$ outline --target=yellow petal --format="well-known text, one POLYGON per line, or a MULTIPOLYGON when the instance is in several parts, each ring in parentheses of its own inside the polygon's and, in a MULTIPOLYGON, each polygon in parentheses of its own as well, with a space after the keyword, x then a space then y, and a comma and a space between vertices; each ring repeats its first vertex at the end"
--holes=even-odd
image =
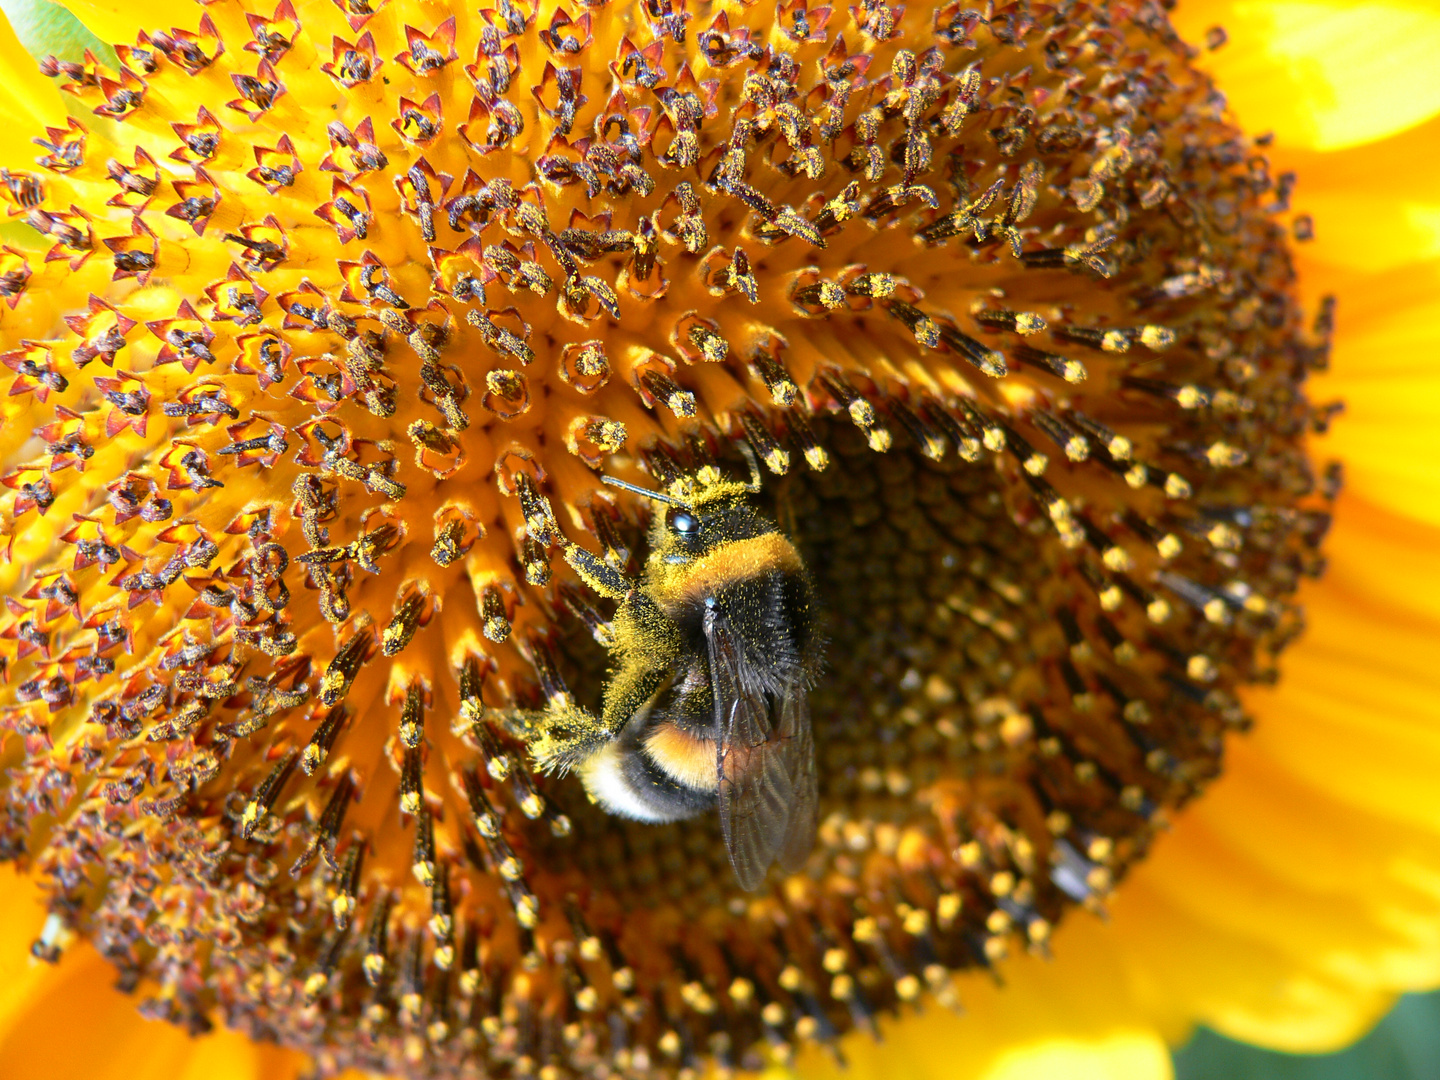
POLYGON ((22 876, 12 867, 0 868, 0 1039, 23 1011, 27 1003, 38 990, 54 978, 54 968, 33 959, 29 951, 30 943, 38 936, 45 918, 39 891, 30 879, 22 876))
MULTIPOLYGON (((166 1080, 286 1080, 310 1073, 306 1061, 301 1055, 268 1045, 255 1043, 236 1032, 221 1031, 191 1041, 186 1061, 179 1071, 166 1080)), ((355 1077, 354 1073, 346 1073, 346 1077, 355 1077)), ((132 1075, 131 1080, 140 1080, 132 1075)))
POLYGON ((1271 0, 1225 0, 1221 2, 1181 3, 1174 15, 1176 26, 1189 41, 1200 42, 1209 26, 1221 25, 1230 37, 1227 45, 1204 59, 1241 122, 1248 131, 1274 131, 1280 142, 1328 151, 1369 142, 1403 130, 1440 113, 1440 81, 1434 77, 1434 58, 1440 51, 1440 8, 1417 0, 1368 3, 1333 0, 1276 3, 1271 0))
MULTIPOLYGON (((51 82, 40 74, 35 61, 22 46, 7 18, 0 12, 0 122, 4 122, 12 132, 37 130, 42 126, 64 126, 67 113, 59 94, 51 82)), ((36 151, 27 138, 11 137, 0 139, 0 167, 25 168, 32 166, 36 151)))
POLYGON ((41 891, 11 868, 0 869, 0 1060, 6 1080, 258 1080, 287 1080, 300 1074, 304 1058, 296 1053, 254 1043, 241 1034, 222 1030, 196 1039, 168 1022, 145 1020, 136 1010, 137 998, 114 990, 115 969, 87 944, 75 944, 53 966, 31 958, 28 946, 39 934, 46 918, 41 891))
MULTIPOLYGON (((1345 1045, 1362 1035, 1392 1004, 1394 993, 1358 988, 1347 981, 1310 970, 1266 940, 1224 933, 1202 914, 1179 908, 1153 885, 1191 857, 1189 839, 1182 839, 1183 824, 1175 837, 1165 840, 1121 892, 1108 931, 1124 954, 1140 994, 1158 1012, 1206 1024, 1238 1039, 1296 1052, 1319 1052, 1345 1045)), ((1245 903, 1245 888, 1227 889, 1224 878, 1214 881, 1212 904, 1245 903)), ((1205 797, 1220 798, 1218 791, 1205 797)), ((1057 950, 1066 943, 1057 939, 1057 950)))
POLYGON ((1262 749, 1241 741, 1232 751, 1236 781, 1226 785, 1233 793, 1187 822, 1186 859, 1172 864, 1164 878, 1152 878, 1153 889, 1216 934, 1248 941, 1286 956, 1295 969, 1359 988, 1390 992, 1398 985, 1433 982, 1440 973, 1440 921, 1416 922, 1414 917, 1435 909, 1438 896, 1390 873, 1398 852, 1419 850, 1434 837, 1424 830, 1399 828, 1379 814, 1359 812, 1338 803, 1322 789, 1300 782, 1267 759, 1262 749), (1384 834, 1384 844, 1376 851, 1372 840, 1384 834), (1265 824, 1263 836, 1255 833, 1256 822, 1265 824))
POLYGON ((1053 961, 1030 955, 1015 956, 1002 964, 998 978, 975 972, 957 979, 964 1011, 958 1014, 934 1004, 899 1021, 882 1023, 883 1042, 853 1034, 842 1043, 849 1069, 842 1069, 824 1052, 813 1047, 801 1056, 795 1072, 809 1080, 959 1080, 1019 1080, 1030 1077, 1123 1078, 1127 1080, 1167 1080, 1172 1075, 1165 1031, 1137 1004, 1131 992, 1132 981, 1109 928, 1091 915, 1077 914, 1067 923, 1063 949, 1053 961))
MULTIPOLYGON (((1285 676, 1275 691, 1246 694, 1256 730, 1231 742, 1225 775, 1179 819, 1172 832, 1120 890, 1113 926, 1115 939, 1159 1008, 1178 1009, 1236 1037, 1285 1050, 1314 1052, 1345 1045, 1382 1013, 1394 992, 1440 983, 1440 821, 1433 778, 1440 772, 1440 737, 1435 719, 1440 683, 1429 644, 1440 634, 1440 568, 1429 555, 1440 546, 1440 531, 1377 509, 1354 496, 1344 505, 1327 549, 1332 564, 1326 578, 1305 594, 1310 631, 1284 658, 1285 676)), ((1054 945, 1059 954, 1069 940, 1062 929, 1054 945)))
MULTIPOLYGON (((1348 272, 1382 272, 1419 261, 1440 257, 1440 173, 1431 166, 1440 140, 1440 116, 1400 133, 1366 145, 1328 152, 1279 145, 1269 154, 1273 174, 1291 170, 1300 178, 1291 201, 1295 212, 1310 214, 1315 224, 1315 239, 1298 250, 1308 272, 1313 265, 1344 268, 1348 272)), ((1305 285, 1313 291, 1324 288, 1307 272, 1305 285)))
MULTIPOLYGON (((1296 252, 1302 295, 1312 311, 1325 293, 1340 297, 1331 374, 1315 383, 1316 400, 1344 400, 1347 409, 1315 448, 1316 456, 1344 460, 1348 487, 1373 504, 1432 523, 1440 523, 1440 430, 1431 420, 1440 404, 1440 379, 1431 358, 1440 352, 1440 178, 1432 164, 1440 143, 1440 116, 1366 145, 1321 152, 1281 124, 1270 123, 1281 135, 1271 155, 1273 172, 1292 170, 1300 177, 1291 205, 1315 218, 1316 239, 1296 252)), ((1307 90, 1287 81, 1284 59, 1271 51, 1256 12, 1270 4, 1181 4, 1182 24, 1193 40, 1216 21, 1231 31, 1231 41, 1210 60, 1223 86, 1275 109, 1293 108, 1307 90), (1226 54, 1248 58, 1230 70, 1219 66, 1226 54)), ((1365 81, 1404 96, 1403 80, 1363 78, 1357 68, 1356 82, 1365 81)), ((1363 35, 1352 49, 1340 51, 1358 62, 1366 47, 1363 35)), ((1275 118, 1250 118, 1242 108, 1240 118, 1253 128, 1275 118)), ((1392 102, 1376 111, 1394 116, 1404 103, 1392 102)), ((1436 26, 1440 29, 1440 8, 1427 9, 1436 26)))
POLYGON ((982 1080, 1025 1080, 1045 1076, 1061 1076, 1074 1080, 1139 1080, 1167 1078, 1171 1075, 1170 1053, 1166 1043, 1151 1031, 1119 1032, 1099 1040, 1048 1040, 1034 1045, 1017 1047, 1001 1056, 992 1068, 982 1074, 982 1080))
POLYGON ((1318 382, 1317 400, 1338 399, 1345 403, 1345 413, 1334 422, 1329 437, 1315 444, 1316 455, 1344 460, 1348 487, 1363 498, 1397 514, 1440 525, 1440 426, 1433 421, 1440 406, 1440 376, 1433 359, 1440 351, 1440 263, 1440 259, 1368 276, 1317 266, 1305 266, 1312 288, 1336 291, 1341 298, 1337 317, 1341 330, 1335 345, 1332 376, 1318 382))
POLYGON ((1276 762, 1347 804, 1440 833, 1440 804, 1435 797, 1435 777, 1440 771, 1440 727, 1434 720, 1440 696, 1440 672, 1435 665, 1433 643, 1440 635, 1440 572, 1432 555, 1440 544, 1440 529, 1416 525, 1397 530, 1388 518, 1356 499, 1345 510, 1330 541, 1330 577, 1306 599, 1311 624, 1304 642, 1286 658, 1286 677, 1275 691, 1252 697, 1262 720, 1251 738, 1254 744, 1276 762))
MULTIPOLYGON (((1339 630, 1331 630, 1327 613, 1319 605, 1330 605, 1329 595, 1336 594, 1365 605, 1375 620, 1408 630, 1408 651, 1428 656, 1429 637, 1440 631, 1440 561, 1425 557, 1440 548, 1440 529, 1402 513, 1388 512, 1365 499, 1361 491, 1353 490, 1340 499, 1337 524, 1326 545, 1330 571, 1308 601, 1312 628, 1322 634, 1343 633, 1350 617, 1342 611, 1335 612, 1339 630)), ((1293 655, 1303 655, 1303 647, 1293 655)))
POLYGON ((160 1021, 136 1023, 133 1001, 125 1001, 113 987, 113 969, 88 946, 79 946, 64 958, 56 970, 57 977, 30 995, 23 1023, 15 1024, 0 1038, 0 1056, 7 1064, 7 1080, 124 1080, 134 1075, 136 1062, 170 1076, 182 1070, 194 1042, 180 1030, 160 1021))

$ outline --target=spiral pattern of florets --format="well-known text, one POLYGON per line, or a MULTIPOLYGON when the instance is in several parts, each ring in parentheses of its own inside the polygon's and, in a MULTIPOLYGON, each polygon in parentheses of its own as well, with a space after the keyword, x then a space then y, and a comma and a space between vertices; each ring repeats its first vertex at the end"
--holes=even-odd
POLYGON ((1290 594, 1318 559, 1326 513, 1303 444, 1329 413, 1306 403, 1303 377, 1326 360, 1329 310, 1303 329, 1283 235, 1291 177, 1273 177, 1153 3, 943 6, 490 0, 453 9, 402 0, 218 0, 197 10, 196 26, 143 32, 117 59, 43 65, 99 119, 41 132, 35 169, 5 174, 0 199, 41 239, 0 250, 0 358, 12 374, 0 442, 4 673, 0 844, 48 882, 53 918, 39 955, 71 931, 91 937, 155 1014, 200 1028, 214 1020, 317 1053, 321 1064, 440 1076, 671 1075, 832 1039, 926 995, 954 1004, 954 972, 1046 943, 1067 907, 1098 906, 1165 816, 1219 771, 1224 732, 1244 726, 1237 687, 1274 676, 1274 656, 1300 627, 1290 594), (593 708, 604 685, 609 612, 561 558, 577 542, 631 574, 643 559, 644 501, 600 486, 599 469, 652 487, 738 460, 743 442, 768 471, 763 501, 807 558, 825 613, 829 667, 812 695, 822 822, 810 864, 766 893, 738 893, 713 820, 642 827, 589 806, 574 778, 541 776, 495 714, 565 695, 593 708))

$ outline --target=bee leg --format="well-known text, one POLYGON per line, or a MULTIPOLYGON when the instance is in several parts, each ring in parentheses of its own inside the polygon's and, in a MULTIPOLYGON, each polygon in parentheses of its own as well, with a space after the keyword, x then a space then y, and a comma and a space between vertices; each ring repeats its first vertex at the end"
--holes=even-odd
POLYGON ((487 708, 485 715, 486 720, 510 736, 527 744, 533 741, 544 726, 545 709, 487 708))
POLYGON ((564 558, 587 585, 602 596, 613 599, 622 599, 635 588, 635 583, 598 556, 575 544, 569 544, 564 551, 564 558))
POLYGON ((569 701, 555 703, 536 715, 526 736, 528 748, 539 769, 546 773, 564 774, 599 749, 611 737, 599 717, 569 701))
POLYGON ((538 766, 547 773, 564 773, 584 762, 611 741, 634 715, 646 707, 666 678, 663 670, 635 666, 617 672, 607 693, 602 717, 597 716, 575 704, 567 696, 554 700, 540 715, 526 739, 530 751, 538 766))

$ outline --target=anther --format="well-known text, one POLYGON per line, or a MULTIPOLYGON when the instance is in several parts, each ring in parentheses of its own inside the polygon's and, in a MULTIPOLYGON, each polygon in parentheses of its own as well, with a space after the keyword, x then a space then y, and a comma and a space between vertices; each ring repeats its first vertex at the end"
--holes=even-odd
POLYGON ((829 463, 829 454, 819 441, 804 414, 798 409, 786 414, 786 424, 791 440, 800 450, 810 470, 818 472, 827 468, 829 463))
POLYGON ((946 441, 942 432, 931 425, 906 403, 896 398, 891 398, 887 404, 887 410, 891 416, 898 420, 920 449, 923 455, 931 460, 937 461, 943 459, 946 448, 946 441))
POLYGON ((1069 383, 1079 383, 1087 377, 1088 371, 1081 361, 1037 349, 1025 344, 1020 344, 1013 349, 1013 356, 1021 362, 1038 366, 1069 383))
POLYGON ((926 348, 936 348, 941 338, 940 326, 917 308, 907 303, 897 300, 891 300, 885 306, 888 313, 895 317, 911 331, 917 343, 926 348))
POLYGON ((1054 337, 1075 342, 1108 353, 1119 354, 1127 352, 1132 342, 1132 333, 1124 329, 1061 325, 1050 329, 1050 333, 1054 337))
POLYGON ((535 587, 543 587, 549 583, 552 573, 549 554, 544 544, 527 535, 521 545, 520 557, 526 582, 535 587))
POLYGON ((309 843, 290 869, 291 877, 299 877, 303 870, 317 855, 322 856, 327 866, 333 872, 338 872, 340 868, 335 859, 335 851, 341 826, 354 793, 354 784, 351 774, 347 772, 340 778, 313 831, 309 843))
POLYGON ((843 308, 846 304, 846 291, 832 281, 822 280, 797 289, 792 294, 792 301, 801 308, 816 307, 832 310, 843 308))
POLYGON ((332 706, 343 700, 373 643, 373 632, 368 624, 359 626, 331 660, 321 681, 321 703, 327 706, 332 706))
POLYGON ((661 402, 679 418, 690 418, 696 416, 696 399, 692 393, 682 389, 667 375, 651 369, 640 372, 639 379, 641 387, 651 399, 661 402))
POLYGON ((416 831, 415 844, 411 867, 413 876, 423 886, 428 888, 434 884, 436 872, 436 859, 432 816, 429 807, 422 805, 416 817, 415 827, 416 831))
POLYGON ((400 813, 413 816, 419 813, 424 800, 423 781, 423 749, 418 746, 403 749, 400 774, 399 795, 400 813))
POLYGON ((892 441, 891 433, 879 424, 877 415, 873 405, 863 397, 838 372, 826 370, 821 372, 818 378, 835 399, 845 410, 854 424, 865 434, 872 450, 883 452, 888 450, 892 441))
POLYGON ((1163 560, 1170 560, 1177 556, 1182 549, 1181 541, 1172 533, 1163 531, 1154 524, 1143 517, 1133 509, 1127 509, 1122 516, 1124 523, 1133 531, 1148 543, 1152 545, 1163 560))
POLYGON ((467 921, 462 925, 458 955, 458 972, 457 987, 463 998, 472 999, 478 995, 484 983, 484 974, 479 957, 478 946, 480 934, 472 922, 467 921))
POLYGON ((1156 325, 1146 325, 1141 327, 1138 334, 1140 342, 1147 348, 1156 352, 1163 351, 1172 345, 1175 339, 1175 333, 1171 329, 1156 325))
POLYGON ((1124 463, 1130 459, 1133 447, 1129 439, 1116 433, 1106 426, 1078 412, 1073 412, 1067 418, 1096 441, 1113 460, 1124 463))
POLYGON ((1032 422, 1044 432, 1065 454, 1070 461, 1077 462, 1086 460, 1090 453, 1090 445, 1086 437, 1075 430, 1058 417, 1048 413, 1036 411, 1031 417, 1032 422))
POLYGON ((1214 395, 1209 389, 1190 384, 1182 385, 1130 375, 1121 377, 1121 385, 1127 388, 1139 391, 1151 396, 1175 402, 1183 409, 1191 410, 1200 408, 1210 404, 1214 395))
POLYGON ((501 816, 493 807, 477 775, 468 769, 461 772, 462 780, 473 820, 480 835, 488 840, 500 837, 501 816))
POLYGON ((718 363, 724 361, 729 353, 729 344, 719 333, 700 323, 693 323, 688 329, 689 342, 698 349, 705 360, 718 363))
POLYGON ((733 290, 742 293, 751 304, 759 304, 759 289, 758 284, 751 270, 750 262, 745 252, 738 245, 735 249, 729 266, 715 275, 713 281, 722 294, 727 290, 733 290))
POLYGON ((1150 622, 1158 625, 1167 621, 1171 613, 1171 607, 1168 602, 1154 595, 1127 575, 1122 573, 1115 576, 1115 581, 1124 593, 1142 608, 1150 622))
POLYGON ((402 710, 399 732, 399 736, 404 746, 408 748, 418 747, 423 737, 424 704, 422 691, 419 682, 412 682, 407 688, 402 710))
POLYGON ((316 960, 303 982, 303 993, 308 1002, 315 1002, 327 988, 343 954, 347 936, 340 927, 329 934, 319 949, 316 960))
POLYGON ((373 988, 380 985, 388 965, 389 918, 394 898, 393 893, 386 888, 376 899, 365 934, 365 951, 363 955, 362 968, 367 981, 373 988))
POLYGON ((1124 548, 1115 543, 1098 528, 1087 516, 1077 515, 1076 520, 1090 546, 1101 556, 1101 560, 1107 569, 1118 572, 1133 568, 1133 559, 1124 548))
POLYGON ((1146 470, 1146 481, 1160 488, 1169 499, 1178 500, 1189 499, 1193 493, 1193 489, 1188 480, 1178 474, 1150 466, 1146 470))
POLYGON ((1124 636, 1107 616, 1100 614, 1095 617, 1095 625, 1109 648, 1117 663, 1124 665, 1132 664, 1138 657, 1138 650, 1124 636))
POLYGON ((516 767, 515 760, 503 747, 489 724, 477 718, 472 721, 470 733, 475 740, 488 774, 497 782, 506 782, 516 767))
POLYGON ((255 791, 242 812, 239 824, 240 835, 247 840, 251 839, 258 827, 278 798, 300 755, 293 749, 285 752, 267 776, 255 791))
POLYGON ((335 876, 336 890, 331 906, 333 921, 338 929, 346 929, 358 907, 357 897, 363 868, 364 841, 357 836, 352 839, 338 871, 335 876))
POLYGON ((961 457, 968 462, 978 461, 982 455, 983 443, 978 428, 972 425, 967 415, 958 416, 934 398, 927 395, 923 398, 925 414, 936 424, 955 445, 961 457))
POLYGON ((772 473, 782 475, 788 471, 790 460, 790 454, 783 449, 773 435, 756 416, 747 410, 742 410, 738 416, 747 440, 758 456, 772 473))
POLYGON ((527 535, 538 543, 549 546, 559 544, 563 540, 549 500, 538 491, 529 472, 517 472, 515 483, 516 491, 524 515, 527 535))
POLYGON ((984 326, 1011 331, 1023 335, 1029 335, 1045 330, 1047 324, 1043 318, 1034 313, 992 309, 982 309, 974 314, 975 320, 984 326))
POLYGON ((403 650, 413 638, 420 625, 426 602, 424 594, 418 590, 412 590, 399 603, 391 620, 382 634, 382 651, 385 656, 394 656, 403 650))
POLYGON ((471 309, 466 312, 466 321, 481 331, 482 338, 488 346, 497 352, 514 356, 521 364, 527 366, 534 362, 535 354, 528 344, 518 336, 493 322, 487 313, 471 309))
POLYGON ((1004 354, 987 347, 980 342, 947 323, 940 323, 939 328, 939 337, 941 342, 973 364, 985 374, 995 378, 1001 378, 1007 374, 1008 366, 1004 354))
POLYGON ((959 398, 956 407, 972 429, 979 432, 983 447, 993 453, 999 453, 1007 446, 1006 433, 1003 425, 981 409, 980 405, 968 398, 959 398))
POLYGON ((589 601, 586 595, 578 589, 562 586, 560 593, 560 598, 565 607, 584 624, 598 644, 611 650, 616 645, 616 637, 612 625, 589 601))
POLYGON ((756 375, 763 381, 770 393, 773 404, 782 408, 791 408, 799 399, 799 388, 779 361, 767 351, 758 348, 751 356, 751 365, 756 375))
POLYGON ((507 639, 511 631, 511 625, 500 589, 492 584, 483 588, 481 595, 480 612, 482 620, 482 631, 487 639, 497 644, 502 643, 507 639))
POLYGON ((1219 625, 1225 625, 1230 619, 1229 606, 1224 596, 1177 573, 1167 570, 1158 570, 1155 575, 1155 580, 1192 607, 1203 614, 1207 621, 1219 625))
POLYGON ((859 194, 860 186, 857 181, 850 181, 840 194, 827 201, 823 206, 814 223, 816 230, 823 235, 852 218, 860 212, 859 194))
POLYGON ((435 875, 431 895, 431 917, 427 925, 437 945, 432 958, 436 966, 443 971, 447 971, 452 967, 455 955, 454 938, 454 915, 449 884, 449 865, 441 865, 435 875))
POLYGON ((445 567, 455 562, 462 553, 461 545, 464 534, 464 525, 460 520, 452 519, 442 524, 436 524, 434 541, 430 554, 432 559, 438 566, 445 567))
POLYGON ((988 226, 982 222, 981 216, 995 201, 1004 189, 1004 178, 995 180, 981 195, 958 210, 942 216, 918 231, 917 235, 925 244, 934 244, 957 235, 968 229, 972 230, 978 239, 988 231, 988 226))
POLYGON ((547 807, 546 801, 535 786, 530 773, 524 769, 519 769, 511 776, 512 797, 524 816, 530 820, 536 820, 544 815, 547 807))
POLYGON ((1103 612, 1113 612, 1119 609, 1124 599, 1124 592, 1111 578, 1092 567, 1088 561, 1081 561, 1078 567, 1094 591, 1103 612))

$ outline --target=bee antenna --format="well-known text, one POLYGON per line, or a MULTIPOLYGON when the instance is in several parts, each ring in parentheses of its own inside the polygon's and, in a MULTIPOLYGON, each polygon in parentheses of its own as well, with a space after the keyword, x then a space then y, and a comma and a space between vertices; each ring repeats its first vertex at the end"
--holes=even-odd
POLYGON ((602 475, 600 478, 603 483, 623 489, 650 499, 688 509, 688 504, 671 496, 632 484, 608 475, 602 475))
POLYGON ((750 474, 748 489, 750 493, 759 493, 762 489, 762 475, 756 455, 750 445, 743 441, 737 441, 735 445, 747 462, 750 474))

